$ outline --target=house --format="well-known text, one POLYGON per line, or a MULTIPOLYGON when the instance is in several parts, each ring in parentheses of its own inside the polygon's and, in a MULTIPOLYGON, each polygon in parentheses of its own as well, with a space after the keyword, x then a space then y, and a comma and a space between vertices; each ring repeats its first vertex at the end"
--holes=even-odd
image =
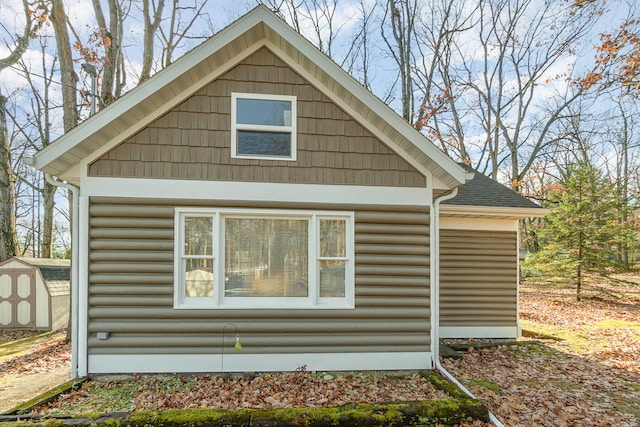
POLYGON ((19 257, 13 257, 0 263, 0 329, 55 331, 68 326, 70 310, 70 261, 62 259, 50 259, 19 257))
MULTIPOLYGON (((517 269, 516 218, 540 213, 531 207, 480 210, 465 203, 443 206, 445 229, 438 229, 440 204, 473 177, 267 8, 259 6, 37 154, 31 164, 46 173, 49 180, 74 191, 76 227, 77 299, 73 363, 76 375, 106 373, 248 371, 295 370, 410 369, 433 368, 438 339, 438 233, 451 242, 450 230, 463 229, 477 218, 501 233, 508 228, 510 268, 517 269), (224 348, 225 332, 240 336, 243 351, 224 348)), ((507 323, 495 313, 487 319, 486 328, 508 326, 510 335, 516 334, 516 276, 511 276, 507 323)), ((448 317, 450 308, 472 323, 455 323, 464 327, 474 327, 464 286, 457 285, 461 308, 449 305, 456 292, 443 295, 443 314, 448 317)), ((467 294, 481 296, 495 312, 505 297, 488 287, 482 296, 474 289, 467 294)), ((469 274, 468 269, 445 270, 445 282, 457 274, 469 274)), ((495 234, 473 229, 483 239, 492 240, 495 234)), ((466 264, 468 254, 453 254, 466 264)))

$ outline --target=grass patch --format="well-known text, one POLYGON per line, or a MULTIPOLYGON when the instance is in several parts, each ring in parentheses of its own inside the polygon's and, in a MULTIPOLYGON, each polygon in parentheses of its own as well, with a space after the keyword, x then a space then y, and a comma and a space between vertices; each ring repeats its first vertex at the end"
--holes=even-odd
POLYGON ((16 340, 0 343, 0 363, 11 358, 29 353, 37 342, 56 333, 55 331, 51 332, 47 332, 35 334, 16 340))
POLYGON ((640 332, 640 322, 631 322, 623 320, 615 319, 606 319, 593 324, 594 327, 605 329, 629 329, 640 332))
POLYGON ((496 384, 492 382, 484 380, 479 380, 473 379, 467 382, 471 385, 472 385, 481 387, 493 392, 496 394, 501 394, 501 387, 496 384))
POLYGON ((554 339, 561 339, 564 347, 576 353, 584 353, 604 346, 603 342, 596 342, 593 337, 585 333, 575 329, 557 327, 557 326, 548 325, 521 319, 520 321, 522 328, 544 336, 548 336, 554 339))
POLYGON ((563 391, 567 392, 571 392, 578 391, 583 389, 583 385, 570 381, 559 379, 554 379, 549 381, 549 383, 563 391))
MULTIPOLYGON (((52 411, 52 415, 86 416, 86 414, 99 414, 130 411, 134 407, 133 399, 143 391, 134 378, 119 380, 96 380, 87 383, 81 388, 83 399, 66 401, 63 395, 61 405, 52 411)), ((152 388, 156 391, 168 393, 185 389, 190 386, 191 381, 178 375, 170 377, 160 377, 150 384, 145 384, 145 390, 152 388)))

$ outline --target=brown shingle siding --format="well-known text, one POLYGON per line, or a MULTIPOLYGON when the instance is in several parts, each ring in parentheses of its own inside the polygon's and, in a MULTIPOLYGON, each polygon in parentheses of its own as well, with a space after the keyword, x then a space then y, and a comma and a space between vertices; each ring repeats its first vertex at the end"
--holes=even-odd
POLYGON ((248 182, 269 182, 322 184, 391 185, 407 187, 426 187, 425 177, 349 116, 325 95, 303 79, 264 47, 139 132, 92 163, 89 168, 89 176, 106 176, 208 180, 234 180, 248 182), (297 96, 297 161, 283 161, 232 159, 230 150, 231 92, 259 93, 297 96), (131 162, 140 162, 144 165, 123 165, 131 162), (187 169, 174 164, 189 164, 187 169))

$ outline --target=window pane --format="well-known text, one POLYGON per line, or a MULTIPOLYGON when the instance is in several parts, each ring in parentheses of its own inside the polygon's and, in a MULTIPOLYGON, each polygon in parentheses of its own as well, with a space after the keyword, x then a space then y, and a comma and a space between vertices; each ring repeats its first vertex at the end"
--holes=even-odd
POLYGON ((213 259, 185 259, 185 297, 213 297, 213 259))
POLYGON ((225 297, 308 297, 308 220, 241 218, 225 218, 225 297))
POLYGON ((320 220, 320 257, 346 257, 346 220, 337 220, 320 220))
POLYGON ((291 101, 281 101, 261 99, 247 99, 237 98, 236 122, 240 124, 268 125, 277 126, 291 126, 291 112, 292 110, 291 101))
POLYGON ((268 156, 291 157, 291 134, 286 132, 278 132, 248 131, 241 130, 237 132, 237 155, 255 155, 268 156))
POLYGON ((185 217, 185 242, 184 255, 212 255, 212 218, 208 217, 185 217))
POLYGON ((346 261, 321 260, 319 263, 320 265, 320 298, 335 297, 345 297, 345 271, 346 261))

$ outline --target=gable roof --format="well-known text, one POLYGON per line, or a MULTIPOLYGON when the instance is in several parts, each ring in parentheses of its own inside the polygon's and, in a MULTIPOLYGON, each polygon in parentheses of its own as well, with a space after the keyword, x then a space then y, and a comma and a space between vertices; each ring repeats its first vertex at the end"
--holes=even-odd
POLYGON ((530 200, 522 196, 511 189, 476 171, 465 165, 461 165, 466 170, 475 173, 473 179, 465 184, 460 186, 455 197, 443 202, 441 206, 441 212, 462 214, 463 212, 481 214, 492 216, 521 218, 543 216, 549 212, 530 200))
POLYGON ((434 188, 451 189, 472 178, 467 172, 356 80, 266 7, 259 5, 157 74, 59 138, 34 156, 31 165, 45 172, 73 182, 78 182, 80 162, 94 159, 129 137, 260 48, 266 46, 297 72, 324 93, 364 126, 374 130, 377 137, 425 175, 432 174, 434 188))

